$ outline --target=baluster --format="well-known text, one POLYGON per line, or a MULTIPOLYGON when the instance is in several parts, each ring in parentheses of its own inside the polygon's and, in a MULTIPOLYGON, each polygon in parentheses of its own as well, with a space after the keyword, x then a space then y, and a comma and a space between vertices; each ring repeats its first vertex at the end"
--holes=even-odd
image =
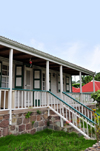
POLYGON ((37 92, 37 108, 38 106, 38 90, 37 92))
POLYGON ((40 108, 41 106, 42 96, 42 92, 40 92, 40 108))
POLYGON ((88 119, 89 117, 89 110, 87 111, 88 113, 88 119))
POLYGON ((43 98, 44 92, 42 92, 41 95, 42 100, 41 103, 41 107, 43 107, 43 98))
POLYGON ((35 106, 35 101, 36 91, 34 91, 34 108, 35 106))
POLYGON ((31 90, 31 108, 33 106, 32 103, 32 94, 33 92, 31 90))
POLYGON ((28 108, 29 106, 29 91, 27 91, 28 93, 28 108))
POLYGON ((19 107, 19 90, 18 92, 18 109, 19 107))
POLYGON ((60 115, 61 113, 61 101, 60 103, 60 115))
POLYGON ((55 96, 54 98, 54 111, 55 109, 55 96))
POLYGON ((88 125, 88 121, 87 124, 87 134, 89 137, 88 125))
POLYGON ((57 113, 58 111, 58 99, 57 101, 57 113))
POLYGON ((24 91, 25 99, 25 109, 26 107, 26 91, 24 91))
POLYGON ((23 107, 23 91, 21 92, 22 94, 22 100, 21 98, 22 102, 22 109, 23 107))
POLYGON ((83 106, 81 107, 82 109, 82 115, 83 113, 83 106))
POLYGON ((16 105, 16 92, 15 90, 15 94, 14 101, 15 99, 14 104, 14 109, 16 105))
POLYGON ((51 104, 51 108, 52 106, 52 94, 51 97, 51 102, 50 100, 51 104))
POLYGON ((5 106, 6 94, 7 91, 4 91, 4 108, 5 110, 5 106))

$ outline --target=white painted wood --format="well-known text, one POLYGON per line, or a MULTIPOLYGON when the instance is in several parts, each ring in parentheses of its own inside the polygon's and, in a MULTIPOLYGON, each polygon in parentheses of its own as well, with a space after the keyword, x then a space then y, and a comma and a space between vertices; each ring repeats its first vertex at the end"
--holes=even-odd
POLYGON ((21 99, 22 104, 21 105, 23 109, 23 91, 21 92, 22 96, 22 101, 21 99))
POLYGON ((80 100, 82 103, 82 97, 81 92, 82 94, 82 79, 81 72, 79 72, 80 84, 80 100))
POLYGON ((5 110, 5 106, 6 96, 6 92, 8 91, 4 91, 4 103, 3 107, 5 110))
POLYGON ((46 90, 49 91, 49 61, 47 59, 46 64, 46 90))
POLYGON ((62 93, 63 91, 63 70, 61 64, 60 67, 60 98, 63 99, 62 93))
POLYGON ((9 115, 10 113, 9 121, 10 126, 12 123, 12 109, 11 111, 12 107, 12 79, 13 75, 12 77, 13 63, 13 49, 10 49, 9 54, 9 89, 10 87, 9 94, 9 102, 8 100, 9 104, 9 115))
POLYGON ((95 92, 95 81, 93 76, 93 92, 95 92))

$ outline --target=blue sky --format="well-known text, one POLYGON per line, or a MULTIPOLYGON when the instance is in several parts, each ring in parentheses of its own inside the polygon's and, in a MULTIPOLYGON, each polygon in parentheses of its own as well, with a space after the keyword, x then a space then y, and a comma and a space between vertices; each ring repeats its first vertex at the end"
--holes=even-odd
POLYGON ((0 0, 0 35, 30 46, 58 57, 86 68, 95 72, 100 72, 100 17, 100 0, 44 0, 18 0, 16 1, 12 0, 6 1, 8 0, 0 0))

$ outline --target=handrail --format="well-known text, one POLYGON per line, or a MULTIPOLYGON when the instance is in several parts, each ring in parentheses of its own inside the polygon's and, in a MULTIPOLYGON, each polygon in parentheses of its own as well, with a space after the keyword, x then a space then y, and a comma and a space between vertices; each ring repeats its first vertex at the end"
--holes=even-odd
POLYGON ((74 108, 65 102, 54 94, 50 91, 46 91, 48 92, 59 100, 72 109, 85 118, 89 121, 93 123, 93 124, 97 124, 95 122, 91 120, 87 117, 74 108))
POLYGON ((93 92, 66 92, 68 93, 79 94, 91 94, 93 92))
POLYGON ((45 90, 41 90, 29 89, 25 89, 13 88, 12 90, 25 91, 34 91, 32 92, 36 91, 43 92, 48 92, 45 90))
POLYGON ((89 110, 95 113, 99 116, 100 116, 100 114, 99 114, 88 107, 75 99, 66 93, 65 92, 61 92, 72 99, 76 102, 80 104, 89 110))
POLYGON ((6 90, 10 90, 10 88, 6 88, 0 87, 0 89, 6 90))

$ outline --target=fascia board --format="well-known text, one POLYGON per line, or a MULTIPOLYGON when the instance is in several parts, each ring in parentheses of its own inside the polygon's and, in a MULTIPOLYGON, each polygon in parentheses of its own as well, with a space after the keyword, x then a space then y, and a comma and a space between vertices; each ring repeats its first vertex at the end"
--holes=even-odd
POLYGON ((7 38, 1 37, 0 35, 0 44, 7 47, 23 52, 28 54, 33 55, 40 58, 56 63, 63 66, 71 68, 75 70, 80 71, 93 76, 95 75, 95 72, 93 72, 89 70, 74 64, 69 62, 53 56, 44 52, 41 51, 25 45, 19 43, 14 41, 7 38))

